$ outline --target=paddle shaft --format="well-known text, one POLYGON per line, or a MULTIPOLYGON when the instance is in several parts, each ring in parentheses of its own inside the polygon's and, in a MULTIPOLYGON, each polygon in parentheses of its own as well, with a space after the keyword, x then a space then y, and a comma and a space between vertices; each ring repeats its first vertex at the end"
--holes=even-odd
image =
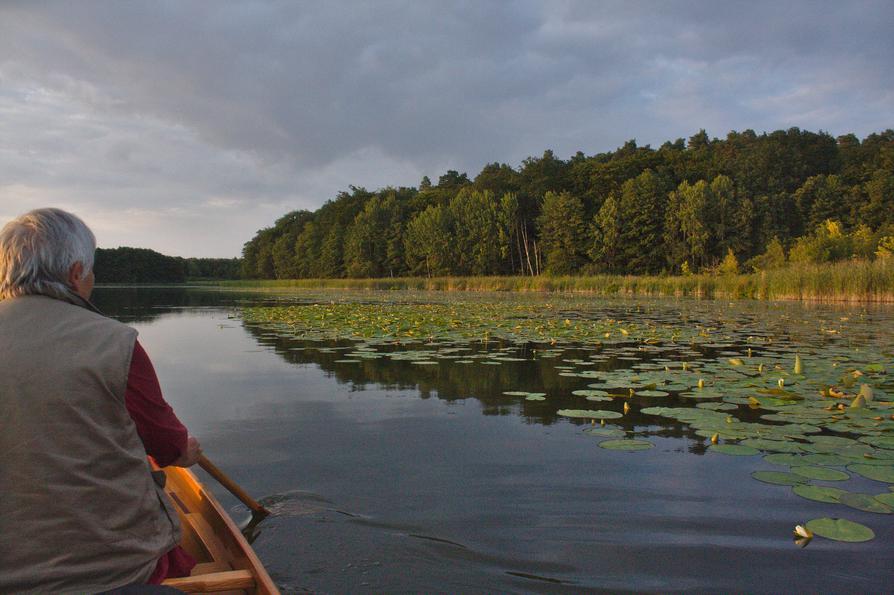
POLYGON ((204 455, 200 455, 198 462, 199 466, 215 479, 254 512, 263 515, 270 515, 269 511, 260 504, 249 495, 237 484, 218 468, 204 455))

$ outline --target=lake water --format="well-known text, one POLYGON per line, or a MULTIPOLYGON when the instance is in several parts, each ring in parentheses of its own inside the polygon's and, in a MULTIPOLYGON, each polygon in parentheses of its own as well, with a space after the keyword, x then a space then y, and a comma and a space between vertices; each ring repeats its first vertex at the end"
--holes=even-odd
MULTIPOLYGON (((543 313, 559 330, 587 322, 585 333, 624 328, 602 340, 520 341, 447 338, 340 340, 342 329, 316 333, 303 321, 261 323, 252 307, 295 308, 373 304, 366 322, 389 311, 389 301, 412 305, 461 301, 461 312, 484 312, 495 303, 513 303, 510 296, 333 292, 259 293, 176 288, 98 288, 94 300, 108 314, 136 327, 157 369, 165 395, 212 460, 276 513, 260 524, 253 545, 284 592, 509 592, 696 591, 764 593, 889 591, 894 580, 894 515, 798 497, 790 486, 769 484, 751 477, 756 471, 791 471, 764 455, 797 451, 799 457, 833 454, 815 435, 864 438, 848 448, 849 460, 827 460, 824 468, 847 472, 847 481, 808 481, 868 495, 890 493, 889 484, 847 470, 863 456, 884 471, 892 451, 882 439, 894 435, 885 401, 894 400, 894 309, 783 304, 644 300, 636 301, 530 296, 519 298, 519 328, 543 313), (792 417, 804 427, 766 436, 776 445, 751 456, 729 456, 709 449, 717 418, 669 417, 641 411, 653 407, 681 408, 726 417, 732 428, 777 427, 760 416, 795 411, 786 399, 817 398, 822 387, 849 373, 856 382, 833 389, 848 393, 846 410, 809 431, 803 421, 823 415, 815 408, 792 417), (793 526, 823 517, 845 518, 873 529, 874 539, 856 544, 817 537, 802 549, 792 541, 793 526), (848 417, 849 404, 863 382, 874 387, 871 415, 848 417), (649 441, 649 450, 616 451, 598 445, 618 437, 649 441), (644 392, 591 402, 573 390, 644 392), (605 410, 603 421, 559 415, 559 410, 605 410), (802 356, 807 373, 795 375, 788 371, 793 353, 802 356), (532 400, 506 392, 544 393, 545 400, 532 400), (859 433, 848 433, 842 423, 859 423, 859 433), (749 395, 763 399, 760 407, 747 406, 749 395), (704 394, 690 381, 705 379, 704 394)), ((239 522, 249 512, 206 476, 202 477, 239 522)))

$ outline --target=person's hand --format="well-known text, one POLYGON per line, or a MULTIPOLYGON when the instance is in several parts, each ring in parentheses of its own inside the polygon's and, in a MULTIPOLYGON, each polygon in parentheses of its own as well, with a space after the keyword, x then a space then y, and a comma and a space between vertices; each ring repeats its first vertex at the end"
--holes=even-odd
POLYGON ((201 445, 195 437, 189 435, 186 451, 175 461, 171 464, 175 466, 185 467, 189 467, 197 463, 202 453, 201 445))

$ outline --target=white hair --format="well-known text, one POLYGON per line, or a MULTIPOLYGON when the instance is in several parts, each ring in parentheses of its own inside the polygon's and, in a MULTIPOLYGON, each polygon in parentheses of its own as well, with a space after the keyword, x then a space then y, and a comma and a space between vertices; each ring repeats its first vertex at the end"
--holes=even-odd
POLYGON ((54 208, 44 208, 31 211, 7 223, 0 231, 0 300, 28 294, 41 294, 59 298, 69 296, 72 292, 68 282, 70 268, 79 261, 83 268, 83 278, 93 269, 96 246, 95 236, 82 220, 73 214, 54 208))

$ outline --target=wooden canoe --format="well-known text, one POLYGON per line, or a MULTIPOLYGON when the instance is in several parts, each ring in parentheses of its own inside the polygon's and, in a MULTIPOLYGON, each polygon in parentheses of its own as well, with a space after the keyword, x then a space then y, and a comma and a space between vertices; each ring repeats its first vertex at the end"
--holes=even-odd
POLYGON ((165 489, 173 502, 180 517, 183 533, 182 547, 199 562, 188 577, 165 580, 163 584, 188 593, 217 593, 263 595, 280 593, 257 556, 236 525, 210 491, 203 486, 192 472, 184 468, 171 466, 163 469, 167 477, 165 489))

